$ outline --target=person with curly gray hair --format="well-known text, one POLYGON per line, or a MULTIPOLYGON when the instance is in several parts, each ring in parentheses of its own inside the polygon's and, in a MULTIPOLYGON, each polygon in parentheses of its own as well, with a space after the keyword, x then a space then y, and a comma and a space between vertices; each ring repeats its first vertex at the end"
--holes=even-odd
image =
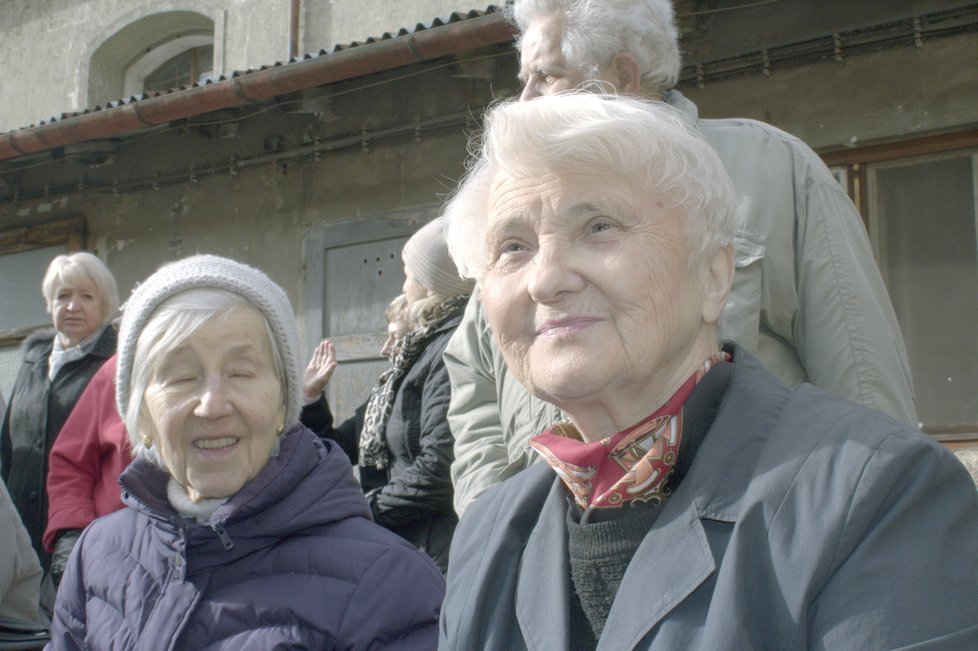
POLYGON ((429 649, 433 646, 444 581, 429 558, 373 522, 345 454, 334 444, 322 441, 298 421, 302 404, 298 338, 292 309, 284 291, 261 271, 225 258, 200 254, 163 266, 135 289, 126 305, 119 332, 115 397, 136 457, 119 479, 126 508, 94 521, 79 537, 58 591, 51 641, 56 649, 351 648, 429 649))
MULTIPOLYGON (((720 327, 725 335, 736 340, 790 386, 806 382, 881 411, 916 427, 917 421, 908 360, 900 329, 857 209, 815 153, 797 139, 769 125, 748 119, 699 120, 696 106, 674 89, 682 66, 677 32, 670 0, 516 0, 503 9, 517 30, 523 101, 579 88, 643 97, 672 105, 684 115, 718 154, 734 184, 737 221, 733 240, 737 268, 720 327)), ((482 491, 530 466, 538 457, 529 447, 530 438, 562 416, 557 408, 531 397, 513 377, 492 338, 477 291, 446 350, 445 361, 453 383, 449 417, 456 444, 452 474, 455 485, 455 509, 461 514, 482 491)))
POLYGON ((479 157, 445 210, 449 246, 460 265, 478 277, 486 317, 509 370, 535 398, 560 409, 567 417, 534 436, 529 443, 545 460, 485 492, 460 519, 452 545, 438 647, 444 651, 540 649, 672 650, 978 648, 978 491, 950 451, 911 426, 807 384, 791 387, 767 370, 744 346, 723 336, 719 325, 735 274, 736 195, 722 162, 686 119, 662 102, 585 93, 498 104, 488 115, 479 157), (964 571, 946 571, 948 558, 964 560, 964 571))

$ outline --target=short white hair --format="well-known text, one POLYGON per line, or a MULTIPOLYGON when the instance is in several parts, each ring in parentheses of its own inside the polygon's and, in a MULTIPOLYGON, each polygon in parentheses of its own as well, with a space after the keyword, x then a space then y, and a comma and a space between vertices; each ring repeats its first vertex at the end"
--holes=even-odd
POLYGON ((572 93, 539 97, 529 101, 508 100, 496 105, 486 114, 483 134, 474 136, 466 175, 444 209, 447 222, 446 240, 462 276, 480 279, 486 270, 488 255, 486 239, 490 189, 498 173, 514 179, 531 178, 546 172, 557 174, 609 174, 633 184, 645 197, 684 212, 690 247, 690 267, 695 266, 702 256, 732 242, 736 226, 734 189, 719 157, 685 116, 663 102, 577 91, 572 93))
POLYGON ((204 324, 216 319, 222 319, 235 310, 249 310, 262 317, 273 354, 274 370, 280 384, 283 403, 286 399, 286 380, 283 360, 270 325, 262 312, 247 299, 231 291, 215 288, 195 288, 175 294, 159 305, 147 321, 137 338, 133 359, 129 401, 123 417, 134 455, 143 457, 162 467, 162 463, 155 449, 146 447, 143 443, 141 430, 148 417, 145 406, 145 392, 158 371, 160 362, 166 354, 179 346, 204 324))
POLYGON ((83 283, 90 284, 94 289, 99 300, 102 326, 110 324, 118 311, 119 300, 117 284, 114 276, 102 260, 88 252, 79 252, 68 255, 60 255, 54 258, 49 265, 42 283, 42 289, 48 312, 51 312, 53 302, 60 288, 67 286, 77 286, 83 283))
POLYGON ((681 56, 671 0, 516 0, 504 9, 504 16, 518 28, 517 47, 521 47, 522 37, 532 20, 539 16, 558 11, 564 13, 564 30, 561 42, 562 53, 569 64, 582 71, 588 79, 595 79, 599 70, 621 52, 631 53, 639 63, 643 84, 653 87, 661 92, 671 89, 678 81, 681 68, 681 56))

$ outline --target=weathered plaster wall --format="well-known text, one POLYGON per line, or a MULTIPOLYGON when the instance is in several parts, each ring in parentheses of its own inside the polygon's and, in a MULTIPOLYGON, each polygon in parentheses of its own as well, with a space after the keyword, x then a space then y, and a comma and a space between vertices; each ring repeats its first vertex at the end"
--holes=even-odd
MULTIPOLYGON (((334 86, 335 97, 318 113, 305 113, 271 107, 238 121, 234 137, 222 138, 214 129, 181 126, 121 145, 112 160, 93 168, 69 161, 50 162, 25 171, 22 180, 53 178, 56 186, 83 175, 92 186, 101 180, 164 176, 195 163, 201 171, 198 181, 113 195, 110 191, 75 191, 54 200, 0 204, 0 230, 81 214, 86 220, 86 245, 102 256, 116 275, 122 296, 163 262, 203 251, 230 256, 264 269, 286 289, 299 315, 305 313, 303 243, 308 227, 439 203, 461 177, 467 137, 462 126, 337 150, 285 167, 274 162, 241 169, 237 174, 208 175, 207 166, 235 157, 239 160, 284 146, 290 148, 317 137, 325 142, 368 130, 372 131, 457 113, 468 106, 480 106, 492 100, 491 85, 481 80, 455 80, 449 67, 413 67, 410 71, 422 74, 401 81, 399 71, 334 86), (425 93, 414 92, 419 79, 427 89, 425 93)), ((515 79, 512 67, 499 72, 509 80, 515 79)), ((499 83, 496 88, 515 90, 499 83)), ((306 331, 300 315, 300 330, 306 331)))
POLYGON ((126 25, 151 14, 172 11, 193 11, 209 17, 215 24, 215 32, 223 40, 224 15, 233 0, 52 0, 41 3, 28 0, 8 0, 0 4, 0 63, 5 71, 0 102, 0 132, 34 124, 65 112, 77 111, 88 107, 89 62, 99 46, 126 25))
POLYGON ((843 63, 827 61, 805 66, 773 71, 769 77, 759 74, 707 84, 702 90, 691 84, 682 86, 682 92, 699 106, 701 117, 750 117, 774 124, 798 136, 817 149, 829 149, 952 129, 978 123, 978 34, 967 33, 925 42, 920 49, 909 47, 887 49, 871 54, 846 57, 843 63))
MULTIPOLYGON (((366 2, 355 0, 302 0, 304 37, 299 49, 309 52, 325 49, 329 50, 337 44, 347 44, 354 41, 361 41, 370 36, 380 37, 385 31, 394 34, 402 27, 412 31, 418 23, 428 25, 436 18, 447 19, 452 12, 467 12, 474 9, 484 10, 493 2, 489 0, 389 0, 366 2)), ((500 0, 494 4, 501 4, 505 0, 500 0)))
MULTIPOLYGON (((75 112, 105 101, 104 97, 89 98, 89 62, 97 48, 120 30, 146 16, 171 11, 194 11, 214 22, 216 71, 220 74, 268 65, 288 59, 290 0, 47 0, 43 3, 30 0, 3 0, 0 4, 0 65, 5 72, 0 87, 0 132, 16 129, 68 112, 75 112)), ((465 0, 302 0, 300 52, 330 49, 336 44, 358 41, 387 32, 448 16, 453 11, 488 7, 465 0)))

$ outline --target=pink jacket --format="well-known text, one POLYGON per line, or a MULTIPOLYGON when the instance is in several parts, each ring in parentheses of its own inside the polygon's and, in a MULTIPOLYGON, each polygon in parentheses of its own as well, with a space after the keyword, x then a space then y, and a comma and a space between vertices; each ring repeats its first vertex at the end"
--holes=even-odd
POLYGON ((55 442, 50 454, 47 487, 49 502, 49 517, 43 540, 44 548, 52 552, 58 533, 70 529, 82 529, 94 519, 123 508, 118 478, 131 460, 128 435, 116 408, 114 382, 116 367, 116 357, 112 356, 93 377, 76 404, 55 442))

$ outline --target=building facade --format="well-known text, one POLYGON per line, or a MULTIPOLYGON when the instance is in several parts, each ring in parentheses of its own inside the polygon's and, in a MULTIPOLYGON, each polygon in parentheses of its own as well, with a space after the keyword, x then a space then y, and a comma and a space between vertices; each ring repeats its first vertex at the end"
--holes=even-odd
MULTIPOLYGON (((435 215, 462 172, 467 140, 488 103, 519 92, 511 31, 491 8, 453 1, 190 0, 143 3, 114 0, 35 2, 16 0, 0 5, 0 58, 10 72, 0 102, 0 248, 0 269, 5 281, 0 316, 0 392, 9 389, 20 337, 47 320, 39 290, 42 271, 55 251, 85 248, 101 256, 117 276, 123 295, 162 262, 201 251, 231 256, 264 269, 290 292, 308 350, 324 335, 336 340, 343 363, 330 390, 341 416, 362 402, 383 364, 375 355, 384 336, 383 309, 403 281, 398 249, 412 231, 435 215)), ((770 122, 802 138, 822 154, 861 210, 907 340, 923 426, 950 444, 967 444, 978 430, 978 208, 978 3, 931 0, 796 0, 759 3, 740 0, 677 0, 686 61, 679 89, 698 105, 702 117, 746 116, 770 122)))

